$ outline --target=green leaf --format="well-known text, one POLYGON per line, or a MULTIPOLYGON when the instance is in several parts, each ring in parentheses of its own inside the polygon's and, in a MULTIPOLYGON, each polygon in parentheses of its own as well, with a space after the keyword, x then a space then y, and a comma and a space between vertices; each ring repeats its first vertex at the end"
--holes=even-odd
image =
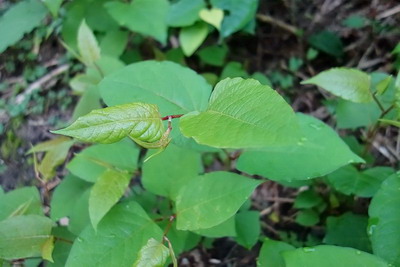
POLYGON ((83 181, 72 175, 67 175, 62 181, 56 188, 52 196, 51 203, 51 218, 56 221, 64 217, 71 215, 76 205, 78 198, 82 196, 83 194, 92 184, 83 181))
POLYGON ((188 137, 193 137, 198 143, 221 148, 244 148, 283 144, 297 142, 298 126, 297 120, 293 111, 280 95, 269 87, 262 85, 257 81, 252 79, 244 80, 240 78, 226 79, 218 83, 215 88, 210 99, 209 106, 205 112, 188 114, 181 118, 180 123, 180 127, 183 134, 188 137))
POLYGON ((339 263, 341 267, 352 267, 356 266, 371 267, 388 267, 387 263, 375 256, 352 248, 339 247, 333 246, 322 245, 311 248, 300 248, 295 250, 284 252, 283 255, 285 261, 286 267, 337 267, 339 263))
POLYGON ((169 249, 162 244, 162 243, 158 241, 153 238, 150 238, 147 243, 147 244, 142 247, 139 252, 138 258, 137 259, 133 265, 135 267, 163 267, 167 260, 169 256, 169 249))
POLYGON ((210 65, 217 66, 223 66, 224 63, 228 52, 228 50, 227 46, 207 46, 197 52, 202 62, 203 62, 210 65))
MULTIPOLYGON (((204 78, 197 74, 192 70, 171 62, 146 61, 130 65, 106 77, 99 85, 101 94, 103 99, 108 106, 123 104, 138 101, 146 103, 156 104, 159 108, 162 115, 168 115, 181 114, 196 110, 203 110, 206 108, 211 91, 211 86, 206 82, 204 78)), ((179 130, 178 120, 173 121, 172 142, 180 146, 200 150, 210 150, 209 148, 201 147, 191 139, 183 137, 179 130)))
POLYGON ((316 224, 320 221, 319 216, 319 214, 313 210, 309 209, 305 209, 307 210, 300 210, 296 217, 295 222, 303 226, 307 226, 306 227, 315 225, 316 224))
POLYGON ((261 232, 260 219, 260 213, 257 211, 244 211, 239 213, 235 216, 237 237, 236 238, 237 243, 241 245, 250 250, 257 242, 259 238, 261 232))
POLYGON ((102 108, 101 107, 100 100, 100 96, 99 92, 98 87, 94 86, 90 86, 92 87, 87 88, 79 100, 75 108, 72 116, 71 121, 75 121, 76 120, 80 117, 86 115, 93 110, 102 108))
POLYGON ((42 255, 42 247, 51 236, 51 229, 54 223, 50 219, 42 216, 34 215, 23 215, 9 218, 0 222, 0 258, 10 260, 31 257, 37 257, 42 255))
POLYGON ((166 43, 167 33, 167 18, 169 7, 169 2, 166 0, 136 0, 129 3, 131 4, 114 1, 105 4, 105 6, 111 16, 118 22, 120 26, 124 26, 135 32, 138 32, 142 34, 151 36, 162 43, 166 43))
POLYGON ((70 243, 66 242, 66 240, 68 240, 72 242, 75 238, 75 236, 68 231, 66 227, 59 227, 61 226, 53 228, 52 234, 56 237, 56 238, 53 251, 52 252, 52 257, 54 262, 48 262, 46 263, 46 267, 64 267, 72 246, 71 245, 70 243))
POLYGON ((14 44, 20 40, 25 34, 30 32, 41 24, 41 22, 45 17, 47 13, 46 7, 38 0, 30 0, 26 1, 22 1, 14 5, 3 14, 0 19, 0 54, 8 47, 14 44))
POLYGON ((345 26, 351 28, 359 29, 364 27, 367 21, 367 18, 359 15, 352 15, 348 17, 341 23, 345 26))
POLYGON ((294 203, 293 207, 299 209, 306 209, 315 207, 323 203, 323 201, 322 197, 312 190, 308 190, 300 193, 297 196, 294 203))
POLYGON ((359 172, 355 166, 350 165, 343 167, 328 175, 327 178, 330 184, 337 190, 344 194, 348 195, 353 194, 360 197, 372 197, 378 190, 382 182, 390 175, 394 173, 394 169, 383 167, 378 167, 367 170, 363 172, 359 172))
POLYGON ((258 5, 258 0, 211 0, 212 6, 221 9, 225 10, 229 13, 224 17, 220 31, 223 38, 227 37, 233 33, 238 31, 246 26, 255 16, 258 5))
POLYGON ((311 35, 308 41, 313 47, 319 50, 324 52, 329 55, 340 58, 341 57, 343 57, 344 53, 344 47, 342 42, 338 35, 332 32, 328 31, 321 31, 321 32, 311 35))
MULTIPOLYGON (((170 229, 167 234, 168 239, 169 239, 173 246, 174 253, 177 255, 181 254, 182 252, 189 251, 196 247, 200 241, 202 237, 194 233, 187 231, 181 231, 176 229, 176 222, 174 221, 170 229)), ((164 222, 159 225, 162 229, 166 228, 169 222, 164 221, 164 222)))
POLYGON ((108 106, 112 106, 134 102, 141 102, 154 104, 159 107, 161 114, 168 115, 179 114, 197 110, 204 110, 207 106, 208 101, 211 91, 211 87, 207 83, 204 78, 188 68, 183 67, 175 63, 168 62, 145 61, 138 63, 132 64, 106 77, 99 85, 101 94, 103 99, 108 106))
POLYGON ((232 173, 224 172, 214 172, 200 176, 188 182, 182 189, 176 199, 177 223, 177 229, 182 230, 193 230, 210 228, 219 224, 225 221, 236 213, 252 192, 261 182, 254 180, 232 173))
POLYGON ((228 62, 224 67, 221 74, 220 80, 222 80, 226 78, 233 78, 237 77, 248 78, 249 76, 249 75, 245 69, 244 69, 242 64, 238 62, 228 62))
POLYGON ((143 164, 142 178, 142 182, 145 189, 155 194, 167 197, 174 200, 182 187, 184 187, 188 182, 196 177, 202 170, 202 166, 201 155, 193 151, 180 148, 174 145, 169 145, 163 153, 158 156, 151 159, 143 164))
POLYGON ((113 57, 117 57, 121 56, 125 49, 128 42, 128 32, 119 30, 114 30, 106 33, 106 34, 102 39, 100 45, 101 54, 113 57))
POLYGON ((286 267, 284 260, 281 253, 285 251, 295 250, 295 247, 284 242, 267 239, 265 239, 261 248, 257 263, 257 267, 286 267))
POLYGON ((219 30, 221 29, 221 25, 224 17, 224 13, 222 9, 216 8, 213 8, 209 9, 204 9, 200 10, 199 15, 202 20, 212 25, 217 29, 219 30))
POLYGON ((125 139, 116 143, 104 145, 102 144, 90 146, 75 156, 67 165, 69 171, 80 178, 93 183, 108 169, 111 168, 122 170, 132 173, 137 169, 137 163, 140 151, 136 145, 131 140, 125 139))
POLYGON ((57 17, 58 16, 58 12, 63 1, 64 0, 42 0, 43 2, 49 10, 53 17, 57 17))
POLYGON ((370 76, 363 72, 356 69, 344 68, 333 68, 326 71, 322 72, 308 80, 302 82, 302 84, 313 84, 321 87, 333 94, 347 100, 358 103, 367 103, 373 101, 372 95, 370 89, 371 85, 370 76))
POLYGON ((89 214, 89 199, 91 190, 91 186, 85 190, 81 194, 76 197, 75 201, 72 201, 75 205, 71 212, 69 216, 69 219, 68 230, 72 233, 77 236, 79 236, 82 232, 88 226, 92 228, 89 214))
POLYGON ((396 248, 400 247, 400 228, 398 227, 400 223, 400 214, 398 211, 400 204, 400 196, 399 192, 400 184, 400 173, 395 173, 383 182, 380 188, 373 198, 369 207, 370 224, 369 231, 372 247, 374 254, 384 259, 389 263, 395 266, 400 265, 400 250, 396 249, 396 248))
POLYGON ((208 32, 208 27, 205 23, 201 22, 197 22, 197 23, 191 26, 185 27, 181 29, 179 36, 179 40, 183 51, 186 56, 191 56, 200 46, 203 43, 207 36, 208 32))
POLYGON ((164 127, 158 109, 156 105, 141 103, 131 103, 92 111, 88 114, 80 118, 67 128, 51 132, 61 134, 77 138, 83 141, 90 142, 97 142, 107 144, 116 142, 128 136, 137 142, 155 143, 160 140, 164 132, 164 127))
POLYGON ((138 204, 134 202, 125 202, 114 207, 103 219, 99 224, 96 232, 92 227, 87 227, 76 240, 73 245, 66 267, 82 267, 80 266, 91 267, 131 266, 135 261, 140 250, 147 242, 151 237, 160 241, 163 235, 161 230, 138 204))
POLYGON ((353 162, 364 162, 361 158, 354 154, 340 138, 335 131, 321 121, 310 116, 299 113, 297 115, 301 129, 304 135, 296 145, 280 146, 265 148, 261 150, 250 151, 245 151, 240 157, 237 164, 237 168, 242 171, 252 174, 257 174, 279 181, 304 180, 322 176, 332 172, 340 167, 353 162))
POLYGON ((391 83, 393 82, 393 78, 391 74, 376 84, 376 93, 377 95, 381 95, 385 93, 388 88, 389 88, 391 83))
POLYGON ((100 59, 100 49, 97 42, 96 38, 91 30, 86 23, 84 19, 79 27, 78 34, 78 47, 79 53, 84 64, 88 66, 94 66, 96 61, 100 59))
POLYGON ((94 185, 91 190, 89 201, 89 213, 92 224, 95 230, 97 226, 100 221, 105 215, 118 201, 122 196, 127 188, 130 180, 130 174, 121 172, 110 169, 108 169, 100 176, 94 185))
POLYGON ((168 14, 167 22, 169 26, 174 27, 184 27, 193 25, 198 19, 200 10, 206 6, 204 0, 181 0, 172 4, 171 5, 168 14))
POLYGON ((9 192, 3 195, 0 195, 0 221, 13 216, 33 214, 38 215, 43 215, 41 200, 39 192, 36 187, 24 187, 9 192))
POLYGON ((210 228, 194 230, 194 233, 199 234, 197 235, 204 236, 210 238, 232 237, 235 237, 237 234, 235 226, 235 217, 237 216, 233 216, 228 219, 220 224, 217 225, 210 228))
POLYGON ((42 246, 41 254, 42 258, 48 261, 53 262, 52 254, 54 249, 54 236, 50 236, 45 242, 42 246))
POLYGON ((361 250, 367 252, 371 252, 371 245, 367 234, 368 218, 365 216, 357 215, 350 212, 346 212, 346 213, 340 216, 336 217, 331 216, 327 218, 327 227, 326 234, 323 240, 326 244, 332 245, 336 245, 346 247, 350 247, 361 250))

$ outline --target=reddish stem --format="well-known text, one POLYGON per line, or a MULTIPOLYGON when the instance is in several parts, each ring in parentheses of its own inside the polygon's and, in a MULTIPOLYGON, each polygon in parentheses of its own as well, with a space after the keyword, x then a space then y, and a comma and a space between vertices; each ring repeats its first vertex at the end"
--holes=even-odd
POLYGON ((166 116, 161 118, 161 120, 166 120, 178 118, 182 117, 184 114, 179 114, 177 115, 172 115, 166 116))

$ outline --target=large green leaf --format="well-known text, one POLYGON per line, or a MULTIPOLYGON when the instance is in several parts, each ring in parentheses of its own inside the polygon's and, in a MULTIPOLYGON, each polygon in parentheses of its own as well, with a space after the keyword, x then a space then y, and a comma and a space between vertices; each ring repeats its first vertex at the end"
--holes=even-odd
POLYGON ((206 108, 211 91, 211 87, 207 83, 204 78, 188 68, 183 67, 175 63, 169 62, 144 61, 139 63, 132 64, 106 77, 99 85, 102 98, 108 106, 112 106, 134 102, 141 102, 155 104, 159 107, 160 111, 163 116, 203 110, 206 108))
POLYGON ((223 148, 245 148, 294 143, 298 140, 300 134, 297 119, 292 109, 277 92, 253 79, 245 80, 241 78, 237 78, 231 79, 227 78, 217 84, 211 96, 208 108, 203 112, 195 112, 188 114, 181 118, 180 123, 181 132, 186 136, 194 138, 198 143, 223 148))
POLYGON ((301 248, 291 251, 284 252, 283 255, 285 261, 286 267, 335 267, 339 266, 344 267, 352 267, 356 266, 371 267, 386 267, 389 265, 381 259, 373 255, 351 248, 322 245, 311 248, 301 248))
POLYGON ((290 251, 296 249, 293 246, 283 242, 267 239, 265 239, 262 245, 259 255, 257 263, 257 266, 262 267, 286 267, 284 260, 281 253, 285 251, 290 251))
POLYGON ((194 230, 193 232, 201 236, 212 238, 230 237, 234 237, 237 236, 236 230, 235 227, 235 217, 237 216, 233 216, 231 217, 220 224, 217 225, 210 228, 204 229, 194 230))
POLYGON ((363 172, 358 171, 356 167, 352 165, 347 166, 343 167, 328 175, 327 178, 330 184, 337 190, 344 194, 348 195, 353 194, 357 196, 364 197, 372 197, 376 193, 380 186, 383 181, 389 176, 394 173, 394 169, 387 167, 377 167, 369 169, 363 172))
POLYGON ((41 200, 39 192, 36 187, 22 187, 24 188, 17 189, 0 196, 0 221, 5 219, 11 217, 19 215, 26 215, 30 214, 43 215, 41 200))
POLYGON ((72 212, 76 207, 77 200, 79 199, 88 188, 93 185, 76 177, 72 175, 67 175, 62 181, 56 188, 52 196, 51 203, 51 218, 56 221, 63 217, 70 216, 72 212))
POLYGON ((226 172, 214 172, 200 176, 190 181, 181 190, 176 199, 177 223, 177 229, 182 230, 193 230, 210 228, 219 224, 225 221, 236 213, 260 182, 249 178, 232 173, 226 172))
POLYGON ((81 234, 84 229, 90 225, 89 206, 89 201, 91 189, 91 187, 89 187, 84 190, 80 195, 76 196, 76 197, 75 201, 70 200, 75 204, 75 206, 72 210, 69 216, 69 219, 68 230, 72 233, 77 236, 81 234))
POLYGON ((204 0, 181 0, 173 3, 170 7, 167 20, 169 26, 174 27, 182 27, 189 26, 195 23, 196 20, 198 20, 200 10, 206 6, 204 0))
POLYGON ((94 185, 91 190, 89 201, 89 213, 92 224, 95 229, 97 229, 97 225, 107 212, 114 206, 124 193, 129 183, 130 177, 129 173, 108 169, 100 176, 94 185))
POLYGON ((67 135, 88 142, 95 142, 107 144, 116 142, 128 136, 136 141, 154 143, 160 140, 164 132, 164 127, 156 105, 141 103, 131 103, 92 111, 88 114, 81 117, 67 128, 55 131, 52 133, 67 135))
POLYGON ((342 68, 333 68, 326 71, 322 72, 308 80, 302 82, 302 84, 313 84, 321 87, 333 94, 342 98, 353 102, 362 103, 367 103, 372 101, 372 94, 370 90, 371 86, 370 77, 369 75, 363 72, 356 69, 342 68))
MULTIPOLYGON (((108 106, 111 106, 133 102, 141 102, 155 104, 159 107, 162 116, 169 115, 186 113, 197 110, 200 111, 206 108, 211 91, 211 87, 202 76, 198 75, 193 71, 175 63, 169 62, 144 61, 130 65, 106 77, 99 85, 102 98, 108 106)), ((199 146, 196 142, 183 136, 179 131, 178 120, 173 121, 172 142, 180 146, 202 150, 211 150, 208 148, 199 146)))
POLYGON ((127 171, 131 173, 136 170, 139 153, 139 149, 132 141, 125 139, 116 143, 110 144, 101 144, 90 146, 79 153, 66 165, 69 171, 80 178, 90 182, 95 182, 101 174, 102 175, 108 168, 113 168, 127 171))
POLYGON ((38 0, 30 0, 26 1, 22 1, 14 5, 1 16, 0 21, 0 54, 9 46, 14 44, 22 38, 25 33, 32 31, 35 27, 39 26, 41 22, 47 14, 47 10, 45 6, 38 0))
POLYGON ((258 4, 258 0, 211 0, 211 4, 214 6, 227 11, 229 13, 224 18, 220 32, 221 32, 222 37, 226 37, 239 30, 245 27, 255 16, 258 4))
POLYGON ((181 188, 185 186, 188 182, 196 177, 202 170, 202 163, 200 154, 190 150, 183 149, 171 144, 167 148, 164 152, 148 161, 143 164, 142 177, 142 182, 145 189, 155 194, 167 197, 174 200, 181 188))
POLYGON ((169 249, 162 244, 162 243, 158 241, 153 238, 150 238, 146 244, 140 249, 139 254, 137 259, 133 265, 133 267, 163 267, 167 260, 169 256, 169 249))
POLYGON ((99 224, 96 232, 91 226, 86 228, 82 233, 75 241, 66 265, 68 267, 80 266, 91 267, 131 266, 135 261, 140 250, 147 242, 151 238, 161 240, 163 234, 156 224, 151 220, 143 209, 136 202, 125 202, 114 207, 103 219, 99 224))
POLYGON ((42 247, 51 236, 51 230, 54 223, 49 218, 37 215, 23 215, 9 218, 0 222, 0 258, 8 260, 32 257, 37 257, 42 255, 42 247))
POLYGON ((354 154, 340 138, 335 131, 321 121, 310 116, 298 113, 297 116, 304 135, 297 144, 294 145, 271 147, 253 151, 245 151, 240 157, 237 164, 237 168, 242 171, 252 174, 256 174, 264 176, 270 179, 281 181, 302 180, 308 179, 325 175, 335 170, 340 167, 353 162, 364 162, 361 158, 354 154))
POLYGON ((400 186, 400 173, 396 173, 382 183, 381 187, 372 199, 369 209, 370 222, 369 229, 370 238, 372 243, 372 247, 374 254, 384 259, 395 266, 400 265, 400 249, 396 249, 400 247, 400 215, 399 211, 400 203, 400 196, 399 192, 400 186))
POLYGON ((346 247, 350 247, 362 250, 366 252, 371 252, 371 245, 367 233, 368 219, 366 216, 358 215, 348 212, 340 216, 336 217, 331 216, 327 218, 327 225, 326 234, 323 241, 327 244, 332 245, 336 245, 346 247))
POLYGON ((136 0, 129 3, 125 3, 117 1, 113 1, 105 4, 106 8, 112 17, 122 26, 129 28, 130 30, 154 37, 154 38, 163 43, 166 43, 167 33, 167 16, 169 8, 169 2, 166 0, 136 0))

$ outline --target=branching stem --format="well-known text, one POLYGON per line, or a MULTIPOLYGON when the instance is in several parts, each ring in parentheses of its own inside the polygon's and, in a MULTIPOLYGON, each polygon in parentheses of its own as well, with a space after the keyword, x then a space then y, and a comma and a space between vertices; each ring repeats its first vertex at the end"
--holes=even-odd
POLYGON ((161 118, 161 120, 168 120, 182 117, 184 114, 180 114, 176 115, 172 115, 166 116, 161 118))

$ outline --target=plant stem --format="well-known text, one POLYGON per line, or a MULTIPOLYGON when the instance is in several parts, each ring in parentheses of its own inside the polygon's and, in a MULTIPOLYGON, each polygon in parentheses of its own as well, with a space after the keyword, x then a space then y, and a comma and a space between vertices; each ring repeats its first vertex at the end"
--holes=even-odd
POLYGON ((178 118, 182 117, 184 114, 179 114, 177 115, 172 115, 166 116, 161 118, 161 120, 166 120, 178 118))

